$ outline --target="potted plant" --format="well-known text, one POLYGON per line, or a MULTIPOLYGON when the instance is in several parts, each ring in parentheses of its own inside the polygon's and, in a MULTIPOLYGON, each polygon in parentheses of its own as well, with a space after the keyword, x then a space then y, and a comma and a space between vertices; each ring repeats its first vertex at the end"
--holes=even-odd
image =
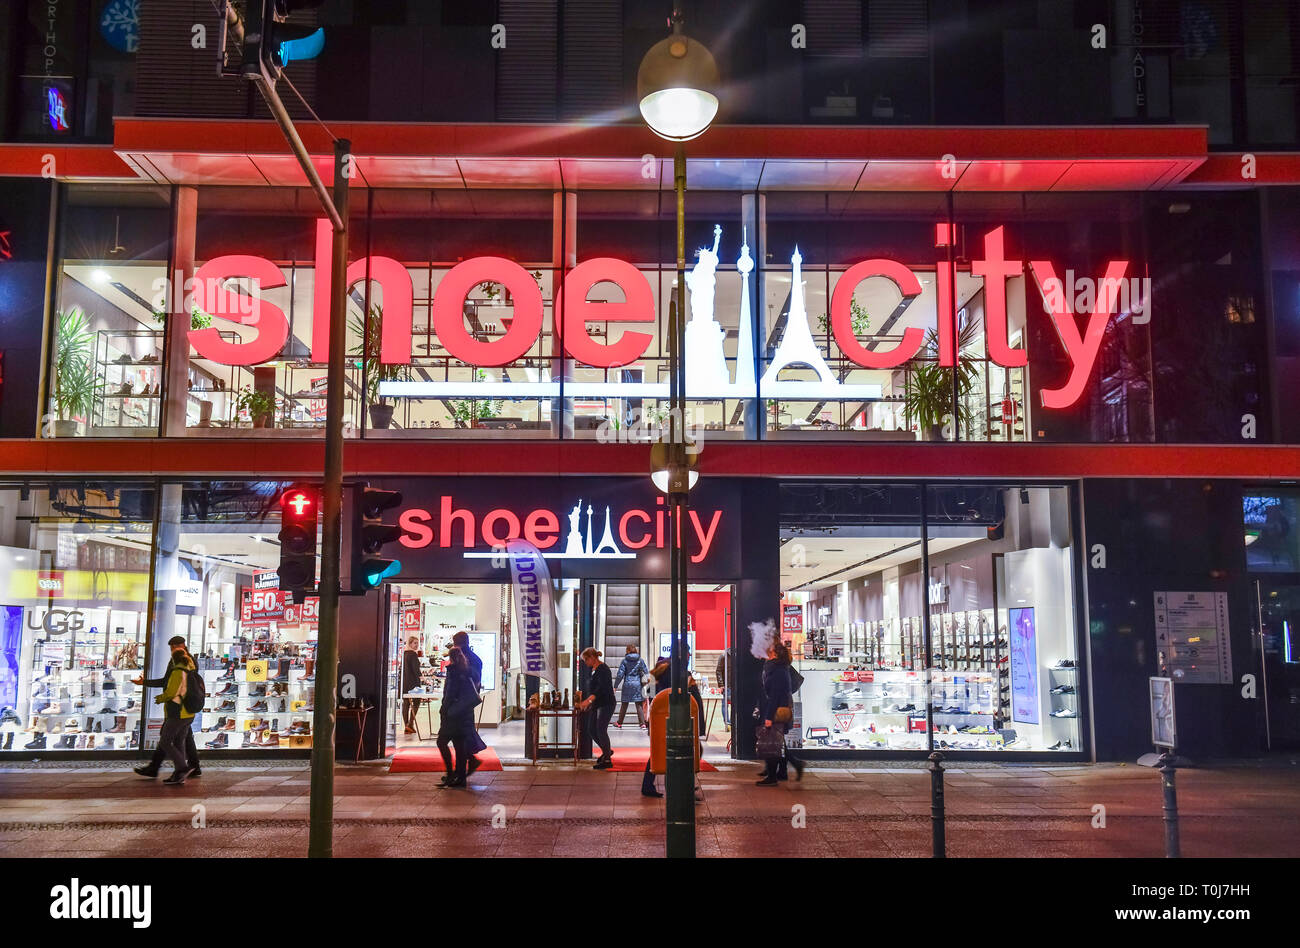
POLYGON ((242 412, 247 411, 251 418, 254 427, 270 428, 274 426, 274 416, 276 407, 275 398, 271 393, 246 388, 239 391, 235 399, 235 410, 237 415, 242 412))
POLYGON ((366 398, 371 426, 377 429, 389 429, 394 412, 394 406, 386 402, 378 392, 381 381, 395 380, 400 377, 401 365, 382 363, 379 358, 382 318, 382 307, 373 304, 365 320, 354 314, 349 319, 349 331, 361 341, 348 353, 355 358, 354 367, 362 369, 365 378, 366 398))
POLYGON ((58 416, 54 423, 54 437, 71 437, 77 435, 78 423, 75 416, 84 416, 88 422, 96 399, 101 394, 102 384, 96 373, 93 358, 94 333, 91 329, 89 317, 79 307, 57 313, 58 325, 56 335, 54 370, 51 396, 58 416))
MULTIPOLYGON (((199 309, 196 304, 191 307, 191 330, 198 330, 211 327, 212 323, 212 317, 199 309)), ((167 313, 162 311, 155 311, 153 314, 156 322, 160 324, 164 323, 167 317, 167 313)))
POLYGON ((942 366, 937 361, 938 338, 934 329, 927 332, 925 346, 928 355, 934 355, 933 359, 915 360, 906 368, 904 381, 905 417, 909 422, 917 422, 924 440, 943 440, 944 423, 953 415, 954 383, 956 387, 958 423, 968 427, 972 418, 966 400, 972 389, 976 378, 975 367, 961 360, 960 353, 974 340, 975 328, 972 320, 958 334, 958 364, 955 368, 942 366))
MULTIPOLYGON (((870 325, 870 318, 868 313, 862 305, 855 299, 851 299, 850 306, 851 329, 855 337, 865 336, 869 331, 870 325)), ((827 334, 830 330, 830 322, 828 314, 822 314, 817 320, 820 333, 827 334)))
MULTIPOLYGON (((458 427, 477 428, 482 420, 498 417, 503 409, 503 400, 471 398, 457 401, 452 408, 452 416, 458 427)), ((484 369, 476 369, 474 375, 474 381, 484 381, 488 377, 484 369)))

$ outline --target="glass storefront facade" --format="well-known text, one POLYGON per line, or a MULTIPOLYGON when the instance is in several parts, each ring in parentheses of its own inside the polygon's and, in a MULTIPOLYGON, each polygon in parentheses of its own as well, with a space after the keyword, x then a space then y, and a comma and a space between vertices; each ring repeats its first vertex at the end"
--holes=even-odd
POLYGON ((928 749, 927 728, 933 729, 935 750, 1077 752, 1083 749, 1080 711, 1082 695, 1078 587, 1069 488, 1027 485, 908 486, 864 483, 823 485, 783 484, 782 547, 783 629, 806 681, 800 695, 799 741, 806 747, 883 751, 928 749))
MULTIPOLYGON (((1129 193, 699 192, 690 193, 687 350, 690 425, 719 440, 918 441, 1040 443, 1261 443, 1276 437, 1256 202, 1248 193, 1189 192, 1177 201, 1129 193)), ((386 439, 625 439, 664 420, 667 408, 667 328, 677 297, 671 259, 671 196, 658 192, 434 191, 369 189, 352 207, 346 421, 349 436, 386 439)), ((329 292, 316 278, 328 267, 329 233, 309 192, 299 189, 216 187, 179 189, 68 186, 61 214, 41 436, 136 437, 183 436, 319 437, 324 429, 324 318, 329 292)))
MULTIPOLYGON (((716 479, 698 499, 699 546, 688 598, 696 677, 715 753, 749 757, 763 627, 781 629, 804 679, 789 740, 813 757, 913 756, 933 748, 959 755, 1115 759, 1142 743, 1141 683, 1158 671, 1213 684, 1195 658, 1157 645, 1151 590, 1210 588, 1228 596, 1218 639, 1231 677, 1263 664, 1268 708, 1235 708, 1218 725, 1193 728, 1188 743, 1248 753, 1270 740, 1285 747, 1298 728, 1285 694, 1294 683, 1295 488, 1274 483, 1165 481, 1139 492, 1111 482, 927 481, 716 479), (1221 548, 1179 521, 1190 511, 1237 544, 1221 548), (1138 523, 1151 553, 1141 556, 1123 538, 1138 523)), ((317 602, 296 603, 276 588, 278 502, 289 480, 51 478, 0 483, 0 610, 4 634, 0 670, 0 753, 148 753, 161 721, 150 680, 163 676, 171 636, 184 636, 205 680, 209 700, 193 725, 201 752, 304 754, 311 745, 317 602)), ((342 661, 365 699, 382 710, 365 736, 367 754, 428 739, 436 709, 443 651, 455 631, 471 633, 493 684, 479 713, 489 742, 507 756, 527 755, 520 719, 536 686, 524 673, 510 584, 491 558, 491 535, 511 518, 558 524, 549 543, 567 554, 554 564, 560 691, 583 687, 575 655, 591 643, 614 669, 635 645, 651 667, 665 646, 667 593, 648 486, 629 478, 541 479, 530 487, 513 478, 407 478, 377 481, 405 493, 403 574, 382 592, 344 602, 342 661), (413 636, 422 659, 419 692, 402 680, 403 644, 413 636), (565 540, 559 526, 570 507, 578 519, 565 540)), ((563 722, 546 722, 543 741, 568 740, 563 722)), ((1209 699, 1188 701, 1190 716, 1212 712, 1209 699)))

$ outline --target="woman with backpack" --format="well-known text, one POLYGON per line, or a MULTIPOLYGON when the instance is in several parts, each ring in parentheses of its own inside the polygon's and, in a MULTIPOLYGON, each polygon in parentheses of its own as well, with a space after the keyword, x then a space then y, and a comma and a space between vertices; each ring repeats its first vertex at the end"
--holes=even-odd
MULTIPOLYGON (((132 684, 146 686, 150 688, 166 688, 178 655, 186 656, 192 664, 196 664, 185 647, 185 639, 180 635, 171 637, 168 644, 172 651, 172 658, 163 676, 155 679, 145 679, 141 677, 132 680, 132 684)), ((192 726, 186 730, 184 738, 187 761, 190 772, 187 779, 201 776, 200 763, 192 726)), ((134 772, 142 776, 152 779, 157 777, 162 763, 167 755, 166 750, 160 743, 148 764, 133 768, 134 772)))
POLYGON ((186 736, 191 735, 192 722, 195 712, 188 707, 197 699, 198 707, 202 707, 203 693, 201 685, 192 685, 193 677, 197 677, 197 668, 181 640, 181 644, 173 648, 165 689, 154 701, 164 706, 164 720, 160 735, 160 746, 175 766, 173 774, 163 782, 169 785, 181 785, 187 780, 192 770, 186 750, 186 736), (192 690, 190 701, 186 700, 187 694, 192 690))
POLYGON ((619 689, 620 706, 619 715, 615 727, 621 729, 629 704, 635 705, 639 726, 644 729, 648 727, 643 707, 644 697, 644 684, 648 671, 636 645, 630 645, 620 665, 614 684, 614 689, 619 689))

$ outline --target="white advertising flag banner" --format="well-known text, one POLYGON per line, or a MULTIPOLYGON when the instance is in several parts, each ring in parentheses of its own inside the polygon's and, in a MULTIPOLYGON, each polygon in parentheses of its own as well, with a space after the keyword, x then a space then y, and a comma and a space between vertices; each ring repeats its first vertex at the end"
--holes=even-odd
POLYGON ((540 550, 530 542, 520 539, 510 539, 506 546, 510 559, 515 608, 520 633, 521 658, 525 675, 533 675, 556 686, 558 682, 556 663, 557 622, 550 576, 545 560, 540 550))

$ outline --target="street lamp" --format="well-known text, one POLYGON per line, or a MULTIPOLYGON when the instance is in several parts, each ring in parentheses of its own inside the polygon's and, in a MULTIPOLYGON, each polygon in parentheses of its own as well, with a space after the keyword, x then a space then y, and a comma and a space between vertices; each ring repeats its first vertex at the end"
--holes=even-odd
POLYGON ((680 529, 686 517, 688 492, 699 476, 692 468, 695 454, 687 455, 685 437, 685 214, 686 162, 684 142, 702 135, 718 112, 716 63, 706 47, 683 34, 681 6, 675 1, 671 20, 672 34, 649 49, 638 69, 638 106, 647 125, 659 136, 675 143, 674 168, 676 211, 677 301, 671 312, 669 339, 670 383, 670 436, 668 446, 652 452, 652 479, 668 496, 672 520, 670 558, 672 648, 669 711, 666 732, 666 853, 669 858, 695 856, 694 784, 696 735, 691 721, 686 662, 687 560, 683 544, 690 531, 680 529))

